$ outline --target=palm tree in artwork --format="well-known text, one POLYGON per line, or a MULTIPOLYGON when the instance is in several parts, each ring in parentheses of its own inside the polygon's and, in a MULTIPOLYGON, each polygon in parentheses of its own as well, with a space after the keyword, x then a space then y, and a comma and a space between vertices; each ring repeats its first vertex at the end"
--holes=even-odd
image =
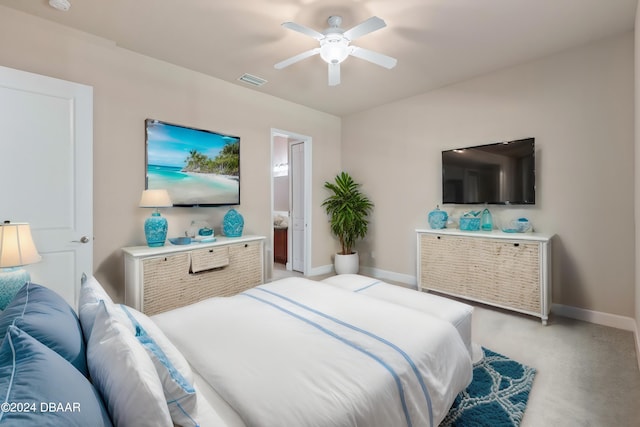
POLYGON ((192 171, 196 172, 200 170, 202 166, 207 159, 207 156, 206 156, 194 149, 189 151, 189 155, 186 160, 186 165, 185 170, 192 171))

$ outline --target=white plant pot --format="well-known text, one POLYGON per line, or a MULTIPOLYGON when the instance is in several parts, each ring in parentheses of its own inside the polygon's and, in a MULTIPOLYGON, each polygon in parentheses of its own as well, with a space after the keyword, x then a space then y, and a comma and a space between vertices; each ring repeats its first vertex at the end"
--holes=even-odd
POLYGON ((357 274, 359 270, 359 257, 357 251, 352 254, 346 255, 339 254, 335 254, 334 262, 334 266, 336 274, 357 274))

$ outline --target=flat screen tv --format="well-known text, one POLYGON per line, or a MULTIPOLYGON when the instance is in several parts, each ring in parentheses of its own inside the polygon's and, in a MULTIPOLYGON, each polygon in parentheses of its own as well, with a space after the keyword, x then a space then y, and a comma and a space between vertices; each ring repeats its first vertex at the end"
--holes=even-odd
POLYGON ((528 205, 535 204, 535 138, 517 140, 443 151, 442 156, 442 195, 444 204, 481 204, 528 205))
POLYGON ((240 204, 240 138, 215 132, 178 125, 152 119, 145 119, 146 156, 146 189, 167 189, 174 206, 223 206, 240 204))

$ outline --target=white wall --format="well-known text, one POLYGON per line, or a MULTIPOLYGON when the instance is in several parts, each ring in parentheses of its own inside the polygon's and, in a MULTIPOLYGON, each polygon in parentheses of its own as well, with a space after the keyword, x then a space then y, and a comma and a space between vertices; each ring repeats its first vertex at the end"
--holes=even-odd
MULTIPOLYGON (((144 186, 145 168, 144 119, 151 118, 241 136, 241 204, 239 208, 245 219, 245 233, 270 236, 272 227, 271 202, 271 128, 277 128, 312 136, 314 143, 313 163, 314 215, 312 267, 330 264, 335 245, 326 222, 321 220, 322 184, 334 176, 339 166, 341 122, 339 118, 179 67, 119 48, 112 42, 0 6, 0 65, 90 85, 94 87, 94 267, 96 276, 117 300, 123 296, 123 257, 120 247, 144 244, 143 222, 149 211, 137 207, 144 186)), ((182 235, 193 219, 209 221, 219 231, 223 216, 229 208, 173 208, 162 210, 169 221, 169 236, 182 235)))
POLYGON ((412 276, 416 275, 415 228, 428 227, 426 214, 441 202, 441 150, 528 137, 536 137, 537 194, 535 207, 491 209, 497 221, 522 215, 530 218, 537 230, 556 234, 553 244, 553 303, 631 317, 635 314, 634 291, 635 287, 634 216, 633 33, 623 35, 471 80, 343 118, 342 146, 343 167, 352 174, 375 204, 370 236, 358 246, 363 263, 375 269, 412 276))

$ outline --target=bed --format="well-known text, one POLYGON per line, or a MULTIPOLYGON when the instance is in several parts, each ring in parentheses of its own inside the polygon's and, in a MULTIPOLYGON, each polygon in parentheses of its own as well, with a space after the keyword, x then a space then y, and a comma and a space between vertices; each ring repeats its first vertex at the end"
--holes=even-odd
MULTIPOLYGON (((114 303, 93 277, 81 286, 77 319, 74 310, 65 308, 66 326, 48 320, 42 307, 25 308, 38 292, 46 296, 40 299, 48 305, 46 288, 34 285, 13 312, 46 317, 33 323, 60 331, 67 340, 71 336, 70 352, 52 342, 47 344, 57 365, 65 364, 65 399, 82 402, 82 412, 55 413, 65 417, 64 425, 103 426, 220 426, 233 427, 256 426, 365 426, 369 427, 408 426, 437 426, 447 413, 457 394, 470 383, 472 372, 470 355, 460 333, 450 321, 395 303, 330 284, 299 278, 285 279, 259 286, 232 297, 210 299, 185 307, 149 317, 129 307, 114 303), (72 377, 81 385, 68 387, 68 378, 72 377), (76 398, 73 394, 76 388, 83 395, 76 398)), ((3 344, 5 369, 0 365, 0 394, 10 399, 23 374, 15 365, 11 366, 10 346, 3 344), (16 381, 7 379, 14 370, 16 381)), ((29 425, 23 414, 6 413, 0 422, 20 420, 29 425)), ((29 334, 11 328, 10 336, 17 339, 29 334)), ((59 396, 45 394, 39 397, 45 401, 61 400, 59 396)), ((37 425, 43 414, 32 413, 32 425, 37 425)), ((52 393, 61 387, 47 378, 52 393)))
POLYGON ((336 286, 349 291, 391 302, 435 316, 452 324, 457 330, 474 362, 478 361, 482 356, 481 348, 472 342, 472 324, 473 306, 448 298, 395 285, 390 284, 379 279, 355 274, 342 274, 325 278, 323 282, 336 286))

